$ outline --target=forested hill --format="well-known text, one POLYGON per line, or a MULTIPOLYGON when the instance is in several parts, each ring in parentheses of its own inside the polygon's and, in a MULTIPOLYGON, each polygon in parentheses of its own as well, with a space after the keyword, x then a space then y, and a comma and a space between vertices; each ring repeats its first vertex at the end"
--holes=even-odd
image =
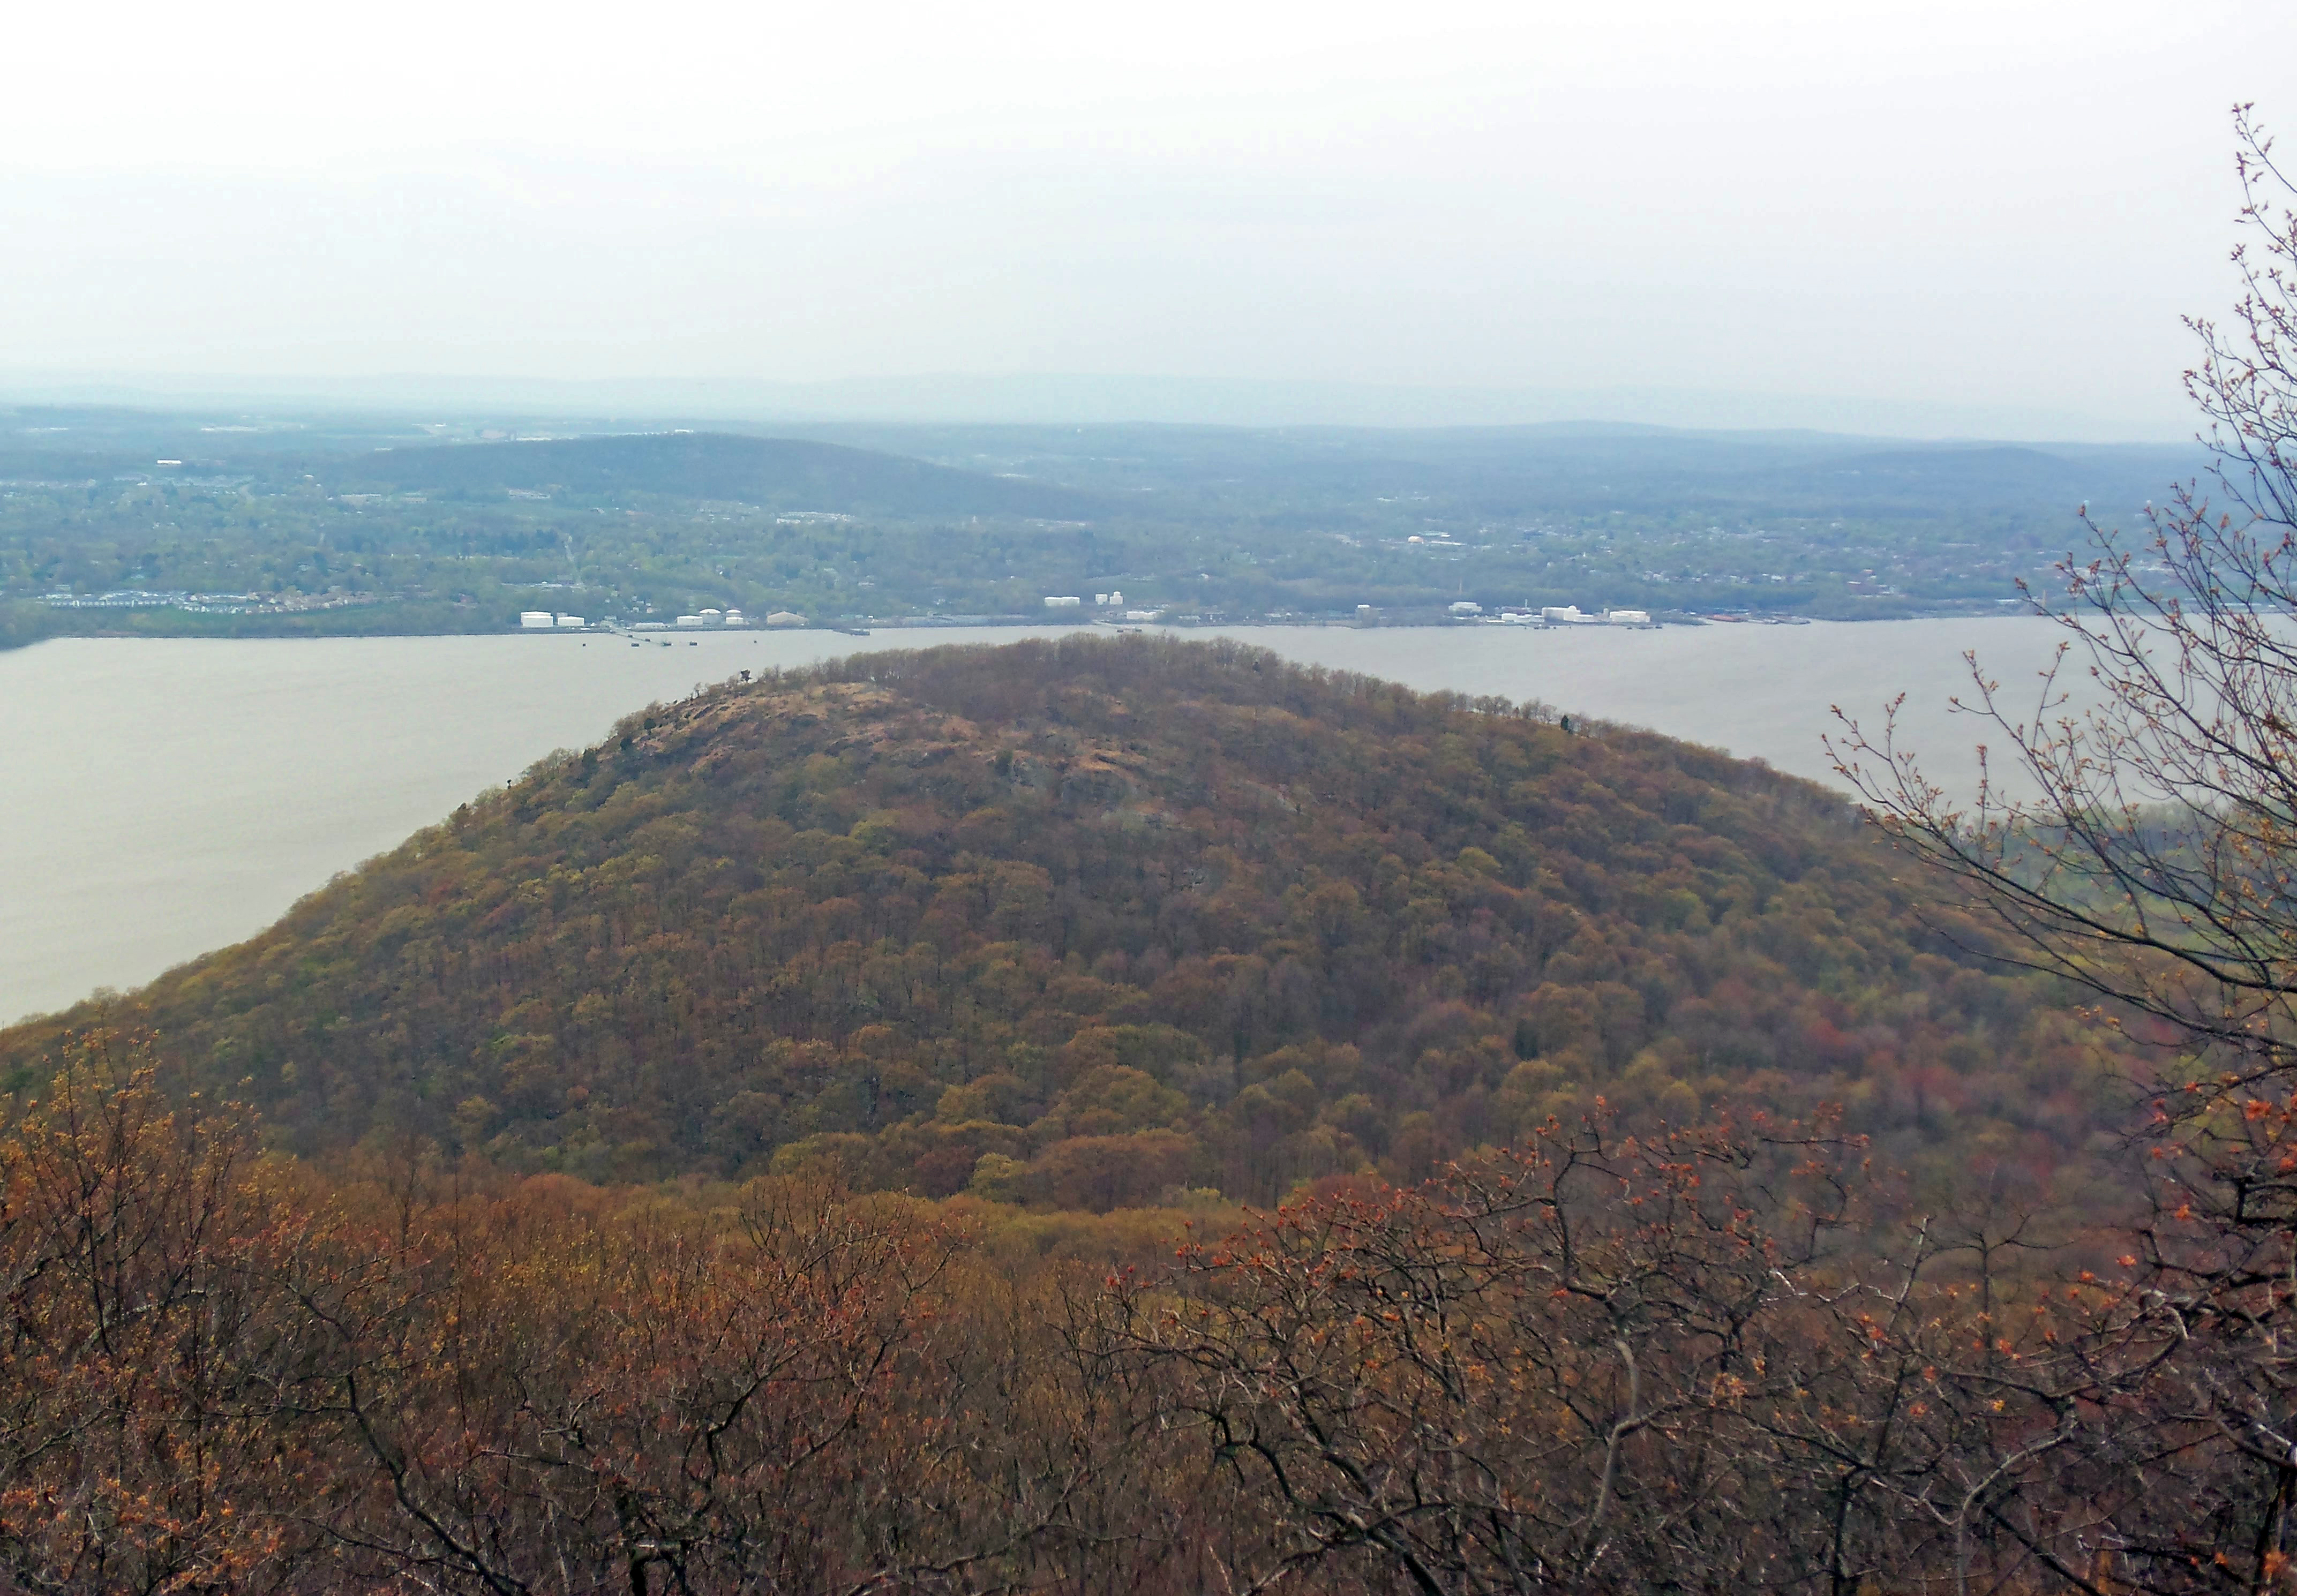
POLYGON ((671 495, 683 499, 723 500, 779 508, 919 517, 976 515, 1078 519, 1103 507, 1099 498, 1048 483, 1012 480, 877 451, 805 440, 758 438, 705 432, 674 432, 389 448, 314 462, 332 487, 485 496, 514 490, 622 498, 632 494, 671 495))
POLYGON ((0 1032, 0 1065, 28 1084, 62 1030, 103 1019, 152 1030, 203 1080, 250 1092, 287 1144, 312 1153, 405 1130, 515 1167, 626 1179, 836 1163, 857 1183, 1098 1209, 1206 1186, 1264 1203, 1305 1181, 1375 1166, 1401 1178, 1602 1098, 1683 1119, 1724 1101, 1835 1099, 1902 1148, 1952 1145, 1956 1160, 2045 1164, 2087 1133, 2100 1072, 2070 1021, 1920 929, 1891 877, 1896 864, 1835 796, 1762 768, 1642 733, 1563 728, 1536 713, 1297 668, 1235 644, 1083 638, 869 656, 711 690, 626 721, 601 747, 554 760, 299 905, 278 926, 121 1000, 0 1032))

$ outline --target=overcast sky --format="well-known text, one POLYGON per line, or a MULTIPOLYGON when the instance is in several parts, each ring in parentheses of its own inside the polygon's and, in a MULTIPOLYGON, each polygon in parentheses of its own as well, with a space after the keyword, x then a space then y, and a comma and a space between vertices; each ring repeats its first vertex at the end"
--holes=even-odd
POLYGON ((2232 101, 2297 135, 2297 5, 2248 0, 1919 0, 1535 4, 233 4, 211 5, 27 6, 12 14, 0 147, 0 383, 70 377, 693 379, 800 383, 935 374, 1083 374, 1556 393, 1624 419, 1854 421, 1878 403, 1940 418, 1935 430, 2163 438, 2192 431, 2176 383, 2190 350, 2178 317, 2228 302, 2232 101))

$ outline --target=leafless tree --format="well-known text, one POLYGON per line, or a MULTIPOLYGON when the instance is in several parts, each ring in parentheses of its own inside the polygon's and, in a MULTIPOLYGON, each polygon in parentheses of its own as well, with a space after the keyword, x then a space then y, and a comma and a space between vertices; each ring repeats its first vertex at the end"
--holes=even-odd
POLYGON ((2124 1502, 2094 1543, 2111 1550, 2116 1576, 2145 1589, 2281 1589, 2293 1575, 2286 1544, 2297 1501, 2297 1358, 2289 1344, 2297 1302, 2297 187, 2246 104, 2235 110, 2243 240, 2232 255, 2243 287, 2230 321, 2189 318, 2201 357, 2185 376, 2213 463, 2127 535, 2082 513, 2090 548, 2060 566, 2063 591, 2033 596, 2066 635, 2030 697, 2009 691, 1972 657, 1974 711, 1993 736, 1977 792, 1957 796, 1929 779, 1898 739, 1896 709, 1874 729, 1844 717, 1832 750, 1874 821, 2000 934, 1993 953, 2086 990, 2101 1016, 2161 1047, 2150 1110, 2133 1129, 2150 1211, 2129 1243, 2145 1336, 2171 1338, 2142 1394, 2142 1459, 2095 1418, 2077 1413, 2097 1499, 2124 1502))
POLYGON ((2212 469, 2145 511, 2144 531, 2128 535, 2080 512, 2090 548, 2062 564, 2062 592, 2030 596, 2067 635, 2030 694, 2007 688, 1971 656, 1974 696, 1955 703, 1990 724, 1977 792, 1955 795, 1929 779, 1899 739, 1895 704, 1880 728, 1845 717, 1829 748, 1879 825, 1991 914, 2008 957, 2091 990, 2120 1013, 2152 1016, 2245 1080, 2286 1073, 2297 1056, 2297 192, 2245 105, 2235 111, 2244 238, 2233 255, 2244 288, 2230 324, 2188 317, 2202 353, 2184 383, 2205 418, 2212 469))

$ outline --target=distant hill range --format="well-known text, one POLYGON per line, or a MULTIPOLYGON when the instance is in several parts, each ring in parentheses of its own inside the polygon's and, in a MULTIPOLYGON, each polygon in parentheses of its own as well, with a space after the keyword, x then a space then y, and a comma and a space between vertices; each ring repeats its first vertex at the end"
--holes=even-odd
POLYGON ((2206 468, 2207 457, 2196 446, 1917 442, 1797 431, 1717 432, 1592 423, 1408 429, 1099 426, 1083 428, 865 425, 792 427, 800 435, 1071 483, 1083 489, 1170 493, 1231 504, 1332 505, 1371 498, 1427 497, 1430 503, 1488 515, 1699 513, 1723 515, 1931 517, 1999 510, 2066 514, 2086 500, 2122 516, 2206 468))
POLYGON ((0 478, 32 480, 151 473, 158 458, 181 458, 187 473, 245 474, 261 482, 308 473, 331 489, 482 496, 522 491, 613 498, 631 493, 910 518, 955 515, 1093 521, 1116 513, 1174 518, 1323 514, 1349 502, 1425 496, 1434 507, 1504 519, 1530 514, 1673 514, 1923 519, 1999 511, 2062 515, 2087 501, 2120 518, 2207 467, 2195 445, 1926 442, 1796 430, 1718 432, 1591 422, 1409 428, 1105 424, 1080 425, 794 422, 774 425, 666 416, 636 435, 604 417, 551 421, 515 414, 458 425, 555 434, 547 440, 437 442, 400 416, 163 413, 111 407, 0 407, 0 478))
POLYGON ((1087 518, 1102 506, 1094 497, 1044 483, 1009 480, 863 448, 815 440, 680 432, 662 433, 399 448, 327 459, 331 487, 482 495, 515 490, 619 498, 635 493, 730 501, 781 508, 863 512, 901 516, 998 515, 1054 519, 1087 518))
POLYGON ((553 418, 640 418, 684 425, 691 417, 778 432, 841 422, 889 425, 1106 427, 1148 424, 1263 429, 1311 427, 1381 429, 1485 428, 1598 424, 1714 431, 1820 430, 1878 438, 2117 439, 2184 437, 2190 424, 2173 396, 2152 415, 2124 407, 2120 417, 2057 406, 1994 402, 1971 392, 1943 402, 1656 386, 1467 386, 1050 373, 938 373, 803 383, 723 379, 565 381, 419 375, 325 378, 197 376, 102 379, 17 373, 0 384, 0 393, 24 404, 283 410, 553 418))
POLYGON ((1849 452, 1794 466, 1755 470, 1719 484, 1724 492, 1752 501, 1793 502, 1799 499, 1815 508, 1868 513, 1950 512, 2044 503, 2069 508, 2091 500, 2120 515, 2147 501, 2166 498, 2170 482, 2194 476, 2204 464, 2196 450, 2153 447, 2045 448, 2015 445, 1886 448, 1849 452))

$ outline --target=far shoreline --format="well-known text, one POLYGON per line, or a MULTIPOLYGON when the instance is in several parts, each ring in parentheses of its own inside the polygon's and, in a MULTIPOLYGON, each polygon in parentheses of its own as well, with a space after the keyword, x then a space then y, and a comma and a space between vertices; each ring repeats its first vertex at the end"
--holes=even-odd
MULTIPOLYGON (((1339 616, 1260 617, 1125 621, 1007 616, 857 618, 841 623, 816 622, 801 627, 672 628, 636 639, 709 636, 852 636, 913 632, 926 636, 946 630, 1084 631, 1228 632, 1238 629, 1481 632, 1492 624, 1484 618, 1379 619, 1370 622, 1339 616)), ((177 629, 87 628, 52 629, 29 637, 0 633, 0 655, 65 640, 207 642, 304 642, 509 637, 631 638, 629 625, 539 629, 512 626, 391 630, 309 628, 177 629)), ((2053 613, 2029 605, 2004 603, 1916 609, 1877 614, 1808 615, 1791 612, 1654 612, 1649 630, 1741 625, 1755 629, 1810 625, 1869 625, 1906 621, 2029 619, 2053 613)), ((1575 627, 1526 625, 1507 629, 1527 632, 1578 630, 1575 627)))

